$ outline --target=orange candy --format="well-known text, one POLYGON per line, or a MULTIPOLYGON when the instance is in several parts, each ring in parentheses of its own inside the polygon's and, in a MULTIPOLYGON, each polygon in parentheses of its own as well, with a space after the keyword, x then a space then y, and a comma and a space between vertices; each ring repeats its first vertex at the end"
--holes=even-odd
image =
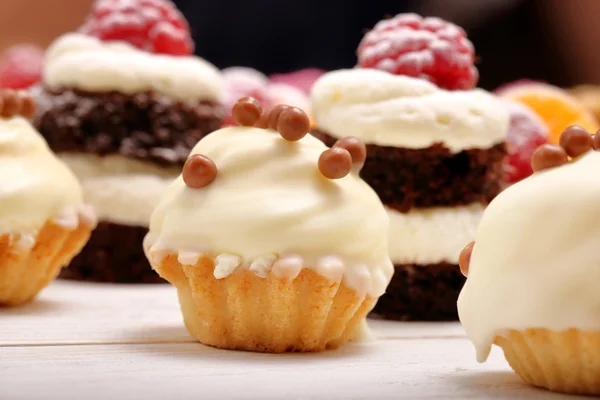
POLYGON ((516 84, 501 90, 498 93, 501 97, 513 100, 524 104, 530 107, 548 125, 550 132, 550 143, 558 144, 561 133, 568 127, 572 125, 578 125, 590 132, 596 132, 600 127, 592 112, 575 98, 561 89, 547 84, 539 83, 528 83, 524 84, 516 84))

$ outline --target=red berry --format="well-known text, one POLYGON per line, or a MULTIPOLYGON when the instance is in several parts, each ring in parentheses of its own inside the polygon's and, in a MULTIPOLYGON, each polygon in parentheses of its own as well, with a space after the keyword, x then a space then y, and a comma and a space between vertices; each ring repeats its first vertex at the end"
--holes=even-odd
POLYGON ((141 49, 155 53, 175 55, 190 55, 193 51, 194 47, 191 37, 188 23, 170 0, 97 0, 84 24, 78 31, 108 41, 116 40, 125 41, 141 49))
POLYGON ((25 89, 37 83, 41 78, 44 61, 44 54, 41 49, 32 45, 16 45, 6 50, 0 58, 0 88, 25 89))
POLYGON ((507 140, 508 152, 508 157, 506 161, 505 168, 506 179, 510 184, 515 183, 527 177, 533 173, 531 165, 531 158, 535 150, 542 145, 548 143, 549 139, 549 129, 541 119, 528 107, 522 104, 510 101, 506 101, 507 106, 510 113, 510 122, 507 140))
POLYGON ((415 14, 400 14, 393 18, 381 21, 369 32, 365 35, 358 48, 358 63, 360 67, 381 69, 396 74, 409 76, 428 80, 442 88, 450 90, 464 90, 473 88, 478 82, 478 71, 474 64, 474 48, 463 29, 453 24, 437 18, 423 18, 415 14))

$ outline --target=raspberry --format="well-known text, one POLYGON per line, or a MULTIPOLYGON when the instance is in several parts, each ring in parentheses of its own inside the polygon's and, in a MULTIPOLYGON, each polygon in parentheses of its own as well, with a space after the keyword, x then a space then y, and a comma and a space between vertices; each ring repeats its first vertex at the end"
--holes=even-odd
POLYGON ((474 64, 474 48, 463 29, 455 25, 437 18, 423 18, 415 14, 400 14, 393 18, 381 21, 369 32, 365 35, 358 48, 358 63, 360 67, 381 69, 391 73, 425 79, 435 84, 439 87, 450 90, 465 90, 473 88, 478 82, 478 71, 474 64))
POLYGON ((511 184, 515 183, 527 177, 533 173, 531 165, 531 158, 535 150, 542 145, 548 143, 549 139, 549 129, 539 117, 528 107, 519 103, 510 101, 506 101, 507 106, 510 113, 510 122, 507 140, 508 152, 508 156, 505 165, 505 171, 507 182, 511 184))
POLYGON ((40 80, 43 68, 44 58, 44 54, 42 50, 36 46, 23 44, 14 46, 6 50, 0 58, 0 88, 25 89, 35 84, 40 80))
POLYGON ((193 53, 194 47, 190 34, 190 30, 187 22, 184 17, 170 0, 96 0, 91 13, 78 31, 108 41, 118 40, 127 42, 141 49, 155 53, 175 55, 189 55, 193 53))

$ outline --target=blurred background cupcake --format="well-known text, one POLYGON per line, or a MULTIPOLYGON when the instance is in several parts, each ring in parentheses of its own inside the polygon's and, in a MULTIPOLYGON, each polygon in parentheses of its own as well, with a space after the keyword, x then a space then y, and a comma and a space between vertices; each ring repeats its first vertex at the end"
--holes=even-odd
POLYGON ((211 63, 192 55, 193 45, 186 20, 172 5, 148 3, 135 5, 127 2, 97 1, 79 32, 62 35, 53 42, 46 52, 41 84, 33 91, 41 104, 33 121, 51 147, 81 180, 86 200, 96 209, 100 223, 85 248, 61 276, 65 278, 112 282, 159 282, 159 277, 149 268, 140 244, 147 230, 151 211, 163 190, 177 175, 193 145, 205 135, 220 127, 223 121, 223 84, 220 72, 211 63), (138 24, 139 31, 134 31, 134 22, 138 24))

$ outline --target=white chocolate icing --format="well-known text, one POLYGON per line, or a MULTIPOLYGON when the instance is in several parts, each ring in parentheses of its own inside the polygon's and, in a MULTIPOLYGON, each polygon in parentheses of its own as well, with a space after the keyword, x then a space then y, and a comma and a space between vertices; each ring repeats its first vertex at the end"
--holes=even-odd
POLYGON ((477 232, 467 281, 458 300, 459 316, 467 334, 476 347, 478 361, 483 362, 487 358, 494 338, 509 329, 545 328, 554 331, 562 331, 572 328, 583 330, 600 330, 600 213, 598 209, 600 202, 600 152, 588 152, 570 164, 539 172, 507 189, 494 199, 485 211, 477 232))
POLYGON ((436 264, 442 262, 458 264, 458 258, 465 244, 474 240, 477 227, 485 208, 482 204, 476 203, 467 206, 449 207, 434 207, 423 209, 413 209, 406 213, 401 213, 391 209, 387 209, 390 220, 389 253, 393 264, 436 264))
POLYGON ((465 91, 447 91, 439 88, 427 81, 410 77, 394 75, 381 70, 356 68, 331 72, 324 75, 313 86, 311 97, 311 110, 319 128, 335 137, 356 136, 368 144, 416 149, 426 148, 436 143, 442 143, 453 152, 474 148, 487 148, 505 141, 508 131, 509 115, 503 103, 493 95, 480 89, 465 91))
POLYGON ((32 237, 23 239, 25 242, 29 241, 48 220, 52 220, 68 229, 76 229, 80 217, 93 225, 93 215, 84 207, 81 188, 75 177, 67 167, 51 152, 42 136, 36 131, 26 119, 17 116, 9 119, 0 119, 0 234, 19 234, 32 237))
POLYGON ((150 231, 144 243, 149 259, 156 261, 155 251, 164 256, 165 249, 178 254, 182 251, 210 252, 219 255, 216 260, 215 277, 226 276, 240 266, 253 269, 261 276, 273 267, 278 275, 297 274, 299 263, 333 280, 342 280, 361 294, 376 297, 383 294, 394 270, 388 256, 387 237, 389 221, 386 212, 374 191, 354 173, 338 180, 328 180, 319 173, 317 161, 320 155, 327 147, 320 141, 309 135, 298 142, 286 142, 276 132, 256 128, 230 127, 215 132, 202 139, 192 150, 192 154, 203 154, 215 162, 218 172, 216 180, 206 187, 197 190, 187 187, 180 176, 165 192, 151 218, 150 231))
POLYGON ((216 67, 204 60, 195 56, 183 57, 153 54, 139 50, 124 42, 103 42, 97 39, 76 33, 69 33, 58 38, 49 48, 46 53, 46 63, 43 75, 44 84, 52 89, 73 88, 93 92, 101 92, 116 91, 127 94, 151 91, 184 101, 189 100, 205 100, 220 101, 223 90, 221 74, 216 67))
POLYGON ((178 168, 163 168, 150 163, 132 159, 117 155, 110 155, 102 157, 88 154, 64 153, 59 156, 75 174, 80 181, 83 189, 84 200, 94 208, 99 220, 125 225, 133 226, 148 227, 152 212, 158 203, 161 194, 176 177, 180 171, 178 168))

